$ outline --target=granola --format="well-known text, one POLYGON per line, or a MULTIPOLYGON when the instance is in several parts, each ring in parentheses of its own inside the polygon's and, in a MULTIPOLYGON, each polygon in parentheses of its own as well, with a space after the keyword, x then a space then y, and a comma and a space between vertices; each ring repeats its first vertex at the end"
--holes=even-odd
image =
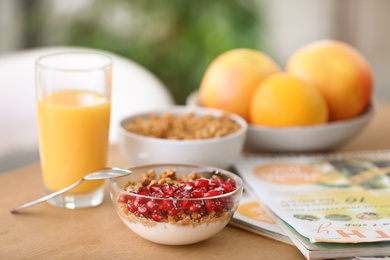
POLYGON ((134 121, 130 122, 124 126, 126 130, 140 135, 164 139, 181 140, 195 140, 222 137, 234 133, 240 129, 240 125, 230 117, 230 115, 226 113, 219 117, 208 115, 196 115, 193 113, 189 113, 181 115, 176 115, 169 113, 159 115, 153 114, 145 118, 141 117, 137 117, 134 121))

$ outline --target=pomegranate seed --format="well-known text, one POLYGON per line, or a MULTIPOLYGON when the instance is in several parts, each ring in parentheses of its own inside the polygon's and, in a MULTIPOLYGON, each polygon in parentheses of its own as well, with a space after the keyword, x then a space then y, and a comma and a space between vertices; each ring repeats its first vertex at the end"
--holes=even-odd
POLYGON ((191 196, 193 198, 200 198, 204 197, 205 192, 207 192, 207 189, 206 188, 202 188, 200 189, 199 189, 192 191, 191 196))
POLYGON ((133 195, 129 195, 127 196, 128 202, 132 202, 138 197, 133 195))
POLYGON ((235 188, 236 186, 236 185, 235 181, 229 178, 225 181, 225 184, 229 184, 231 186, 235 188))
POLYGON ((176 216, 178 214, 180 210, 175 208, 173 208, 167 212, 169 213, 168 214, 171 216, 176 216))
POLYGON ((127 206, 128 211, 131 211, 129 212, 135 213, 137 210, 139 208, 132 203, 128 203, 127 206))
POLYGON ((218 187, 214 184, 210 184, 210 186, 208 188, 209 191, 212 190, 216 189, 218 187))
POLYGON ((231 184, 225 182, 221 187, 223 188, 224 192, 224 193, 228 193, 233 191, 236 189, 230 185, 231 184))
POLYGON ((216 185, 214 186, 219 187, 223 182, 222 178, 220 177, 216 177, 214 176, 210 181, 210 183, 216 185))
POLYGON ((183 198, 184 197, 183 193, 179 190, 177 190, 174 195, 174 198, 183 198))
POLYGON ((154 212, 159 209, 159 204, 157 202, 153 201, 148 201, 146 205, 150 213, 151 211, 151 213, 154 212))
POLYGON ((161 187, 159 185, 155 184, 151 185, 149 188, 150 192, 155 193, 153 192, 160 191, 161 191, 161 187))
POLYGON ((165 193, 163 191, 159 190, 158 190, 156 191, 152 194, 152 195, 157 198, 165 198, 167 197, 165 193))
POLYGON ((187 191, 181 192, 183 191, 177 190, 174 195, 175 198, 191 198, 191 193, 187 191))
POLYGON ((161 213, 157 212, 153 212, 152 215, 152 219, 157 222, 160 222, 162 220, 163 216, 162 217, 161 213))
POLYGON ((178 191, 183 192, 191 192, 194 188, 193 186, 186 184, 184 186, 180 186, 178 190, 178 191))
POLYGON ((221 202, 223 204, 227 203, 226 202, 226 198, 218 198, 220 199, 215 199, 221 202))
POLYGON ((195 186, 194 182, 185 182, 185 186, 187 190, 188 189, 195 188, 195 186))
POLYGON ((118 197, 118 202, 123 203, 127 203, 128 199, 128 198, 127 194, 121 194, 119 198, 118 197))
POLYGON ((221 195, 223 192, 220 190, 212 190, 208 191, 208 192, 204 194, 204 197, 211 197, 221 195))
POLYGON ((179 209, 180 211, 181 207, 181 201, 177 200, 174 200, 173 203, 175 209, 179 209))
POLYGON ((138 194, 146 196, 150 196, 150 192, 147 187, 140 187, 138 191, 138 194))
POLYGON ((172 197, 174 195, 175 191, 174 187, 169 185, 165 185, 163 186, 162 186, 161 190, 165 193, 163 194, 170 196, 168 197, 172 197))
POLYGON ((188 200, 183 200, 182 203, 181 207, 183 208, 181 209, 189 209, 192 204, 192 201, 188 200))
POLYGON ((191 192, 187 191, 184 191, 183 193, 183 197, 186 198, 191 198, 191 192))
POLYGON ((161 203, 161 209, 166 210, 164 211, 168 211, 172 209, 173 207, 173 202, 169 200, 163 200, 161 203))
POLYGON ((147 203, 148 200, 145 198, 140 197, 136 197, 133 202, 133 204, 137 207, 138 207, 147 203))
POLYGON ((200 201, 193 201, 192 205, 189 207, 189 210, 192 212, 198 212, 201 208, 202 206, 200 201))
POLYGON ((207 214, 207 211, 205 207, 201 207, 198 213, 199 213, 203 216, 207 214))
POLYGON ((148 211, 147 207, 144 205, 138 207, 138 211, 141 215, 142 213, 142 216, 147 217, 149 212, 148 211))
POLYGON ((139 211, 137 211, 133 213, 136 215, 134 216, 139 217, 144 217, 139 211))
POLYGON ((214 211, 215 211, 215 204, 213 200, 209 199, 205 200, 205 206, 208 212, 210 213, 214 211))
POLYGON ((207 189, 209 185, 210 184, 208 179, 195 179, 197 180, 193 180, 195 181, 193 182, 195 186, 195 188, 205 188, 207 189))
POLYGON ((220 201, 219 200, 215 200, 214 203, 215 207, 215 211, 219 213, 222 213, 224 208, 224 204, 220 201))

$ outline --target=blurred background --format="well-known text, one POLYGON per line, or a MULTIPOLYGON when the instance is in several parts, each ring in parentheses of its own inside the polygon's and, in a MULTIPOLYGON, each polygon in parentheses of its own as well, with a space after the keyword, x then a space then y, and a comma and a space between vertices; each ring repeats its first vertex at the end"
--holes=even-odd
MULTIPOLYGON (((271 56, 283 67, 289 57, 295 50, 312 41, 327 38, 337 39, 351 44, 364 55, 372 67, 374 74, 376 98, 390 100, 390 79, 387 71, 390 66, 390 34, 387 28, 390 23, 390 1, 386 0, 241 0, 216 1, 198 0, 194 1, 172 0, 166 1, 134 0, 0 0, 0 59, 7 55, 25 50, 50 46, 72 46, 102 49, 130 59, 141 65, 158 77, 171 93, 176 103, 183 104, 190 93, 198 88, 203 74, 210 63, 220 54, 230 49, 246 47, 260 50, 271 56)), ((23 160, 18 157, 0 160, 0 172, 16 165, 12 161, 23 163, 37 160, 37 153, 23 160)), ((9 86, 1 84, 0 91, 9 86)), ((5 111, 0 111, 0 117, 4 116, 5 111)), ((4 97, 0 96, 0 103, 4 97)))
POLYGON ((218 55, 230 49, 242 47, 259 49, 269 54, 283 67, 290 54, 301 46, 317 39, 330 38, 341 40, 354 46, 363 53, 373 67, 378 94, 389 94, 388 81, 386 70, 390 62, 390 33, 386 27, 390 22, 390 0, 271 0, 188 1, 176 0, 163 1, 139 0, 0 0, 0 55, 22 49, 46 46, 82 46, 103 49, 131 59, 142 65, 157 75, 170 90, 178 103, 183 103, 187 95, 198 87, 202 76, 209 63, 218 55))

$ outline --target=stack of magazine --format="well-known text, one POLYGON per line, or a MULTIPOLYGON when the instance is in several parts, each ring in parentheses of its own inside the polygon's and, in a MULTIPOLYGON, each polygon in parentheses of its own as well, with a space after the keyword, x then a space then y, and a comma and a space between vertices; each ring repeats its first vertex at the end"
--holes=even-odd
POLYGON ((274 239, 295 245, 307 259, 326 259, 345 258, 368 259, 390 256, 390 151, 369 151, 365 152, 331 153, 326 154, 290 155, 243 154, 234 166, 246 185, 243 198, 232 220, 231 224, 274 239))

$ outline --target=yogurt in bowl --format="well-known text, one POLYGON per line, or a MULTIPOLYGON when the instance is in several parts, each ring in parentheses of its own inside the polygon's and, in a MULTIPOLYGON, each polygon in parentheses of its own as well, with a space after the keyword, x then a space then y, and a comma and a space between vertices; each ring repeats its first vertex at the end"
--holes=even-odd
POLYGON ((156 243, 170 245, 183 245, 195 243, 209 238, 221 231, 229 222, 238 206, 243 191, 243 182, 238 176, 225 170, 195 165, 181 164, 158 164, 154 165, 147 165, 131 168, 132 175, 110 179, 110 193, 112 201, 119 216, 126 226, 141 237, 156 243))

